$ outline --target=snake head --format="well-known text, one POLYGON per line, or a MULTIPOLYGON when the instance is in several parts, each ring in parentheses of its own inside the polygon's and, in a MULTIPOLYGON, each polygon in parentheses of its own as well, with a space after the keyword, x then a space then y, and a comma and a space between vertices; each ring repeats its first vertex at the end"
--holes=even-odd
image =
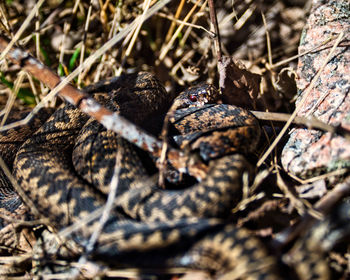
POLYGON ((199 107, 205 105, 203 104, 208 104, 217 103, 219 99, 220 95, 219 91, 211 84, 203 83, 191 87, 182 92, 175 100, 173 105, 175 110, 184 108, 193 107, 199 107))

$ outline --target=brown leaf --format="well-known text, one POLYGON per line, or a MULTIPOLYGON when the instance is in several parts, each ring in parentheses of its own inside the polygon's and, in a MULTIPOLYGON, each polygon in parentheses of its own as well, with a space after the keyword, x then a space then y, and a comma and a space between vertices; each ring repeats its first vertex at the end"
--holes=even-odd
POLYGON ((232 104, 246 108, 251 109, 256 109, 256 99, 258 95, 259 91, 259 87, 261 79, 260 75, 253 73, 246 69, 244 65, 240 61, 235 61, 232 57, 223 56, 221 60, 218 62, 219 74, 220 75, 219 86, 223 94, 223 102, 228 104, 232 104))

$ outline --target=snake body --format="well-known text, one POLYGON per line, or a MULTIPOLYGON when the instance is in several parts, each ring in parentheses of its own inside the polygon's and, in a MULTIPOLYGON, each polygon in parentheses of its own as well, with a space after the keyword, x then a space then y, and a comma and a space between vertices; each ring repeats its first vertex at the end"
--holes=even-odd
MULTIPOLYGON (((192 267, 207 270, 224 279, 235 277, 251 279, 276 279, 274 258, 269 256, 262 244, 245 230, 235 228, 227 221, 232 209, 242 197, 242 174, 249 171, 249 165, 241 153, 253 151, 259 137, 259 128, 256 120, 248 112, 233 106, 208 104, 199 107, 188 104, 182 107, 183 101, 175 101, 177 111, 171 117, 173 142, 182 149, 197 152, 209 166, 208 176, 201 182, 196 182, 180 189, 173 187, 164 189, 153 183, 138 183, 156 172, 152 159, 148 154, 104 128, 100 124, 69 104, 59 109, 34 133, 19 146, 13 165, 13 176, 40 213, 50 219, 50 226, 58 231, 84 219, 91 213, 104 206, 118 153, 121 161, 115 206, 97 241, 94 251, 89 257, 117 265, 146 267, 192 267)), ((159 132, 164 117, 171 104, 171 99, 159 81, 151 74, 139 73, 124 76, 86 88, 86 92, 90 94, 103 105, 120 113, 145 129, 154 133, 159 132), (149 124, 150 119, 159 121, 149 124)), ((90 222, 83 230, 76 230, 69 238, 83 251, 99 219, 90 222)), ((8 212, 16 212, 25 208, 15 191, 9 191, 17 203, 11 207, 2 196, 0 206, 8 212)), ((195 91, 191 89, 184 93, 194 102, 206 103, 210 101, 208 96, 192 98, 195 91)), ((3 191, 3 197, 9 196, 3 191)))

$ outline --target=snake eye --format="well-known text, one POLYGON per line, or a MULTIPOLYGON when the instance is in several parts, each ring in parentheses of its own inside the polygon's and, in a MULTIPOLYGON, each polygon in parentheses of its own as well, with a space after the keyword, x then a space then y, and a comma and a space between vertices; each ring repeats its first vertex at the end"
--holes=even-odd
POLYGON ((190 95, 189 98, 191 102, 196 102, 197 100, 197 96, 193 95, 190 95))

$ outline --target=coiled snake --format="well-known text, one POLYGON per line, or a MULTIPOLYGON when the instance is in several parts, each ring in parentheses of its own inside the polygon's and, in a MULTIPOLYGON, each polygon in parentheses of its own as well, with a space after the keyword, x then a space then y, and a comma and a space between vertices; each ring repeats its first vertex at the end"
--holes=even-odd
MULTIPOLYGON (((274 279, 275 260, 268 255, 260 241, 243 229, 234 228, 227 220, 233 207, 241 198, 242 173, 249 171, 249 166, 242 153, 253 151, 259 137, 259 127, 256 120, 247 112, 234 106, 211 104, 211 89, 202 92, 192 88, 175 101, 177 109, 171 118, 173 127, 168 131, 172 136, 171 144, 178 145, 185 150, 198 151, 203 160, 209 164, 208 176, 201 182, 181 183, 179 188, 170 182, 165 189, 150 183, 137 183, 153 174, 156 169, 150 156, 105 128, 69 104, 60 108, 33 134, 15 140, 8 136, 16 131, 10 131, 1 137, 2 155, 11 166, 13 159, 5 152, 19 146, 14 158, 12 174, 41 214, 50 219, 50 225, 57 231, 82 219, 105 204, 118 152, 121 162, 115 206, 89 258, 103 261, 112 265, 150 268, 155 267, 189 267, 207 270, 224 279, 242 278, 257 279, 274 279), (213 146, 219 142, 224 145, 213 146)), ((171 99, 155 77, 145 72, 123 76, 89 87, 85 90, 105 106, 118 112, 149 131, 158 134, 164 116, 171 103, 171 99)), ((4 179, 0 199, 1 212, 18 218, 19 214, 30 212, 4 179)), ((83 229, 71 234, 70 238, 83 251, 87 241, 98 221, 94 220, 83 229)), ((182 177, 173 170, 167 174, 178 179, 182 177)))

